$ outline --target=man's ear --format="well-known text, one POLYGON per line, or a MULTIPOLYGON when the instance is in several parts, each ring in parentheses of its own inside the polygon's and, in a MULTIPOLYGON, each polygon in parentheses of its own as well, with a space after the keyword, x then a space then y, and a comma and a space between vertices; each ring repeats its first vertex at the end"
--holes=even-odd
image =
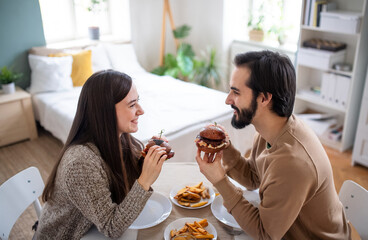
POLYGON ((272 99, 272 94, 267 92, 266 94, 265 94, 261 92, 259 95, 261 99, 261 104, 265 106, 269 104, 270 104, 270 103, 272 99))

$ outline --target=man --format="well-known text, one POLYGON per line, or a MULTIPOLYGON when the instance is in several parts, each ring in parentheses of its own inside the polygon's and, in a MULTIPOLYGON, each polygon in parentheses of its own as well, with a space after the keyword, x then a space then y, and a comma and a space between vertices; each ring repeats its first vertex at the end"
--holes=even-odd
POLYGON ((294 104, 296 87, 295 71, 289 58, 269 51, 241 53, 235 57, 235 68, 230 81, 230 91, 225 102, 235 110, 231 125, 238 129, 253 124, 257 130, 250 157, 245 159, 228 141, 228 147, 217 155, 212 163, 213 156, 205 153, 202 159, 200 150, 197 153, 196 159, 203 174, 212 182, 224 199, 224 205, 233 216, 244 231, 255 239, 350 239, 350 231, 342 205, 335 190, 331 165, 322 145, 312 130, 305 125, 302 121, 292 114, 294 104), (240 189, 235 187, 229 180, 226 175, 232 178, 250 190, 258 188, 261 201, 259 207, 255 207, 244 198, 240 189))

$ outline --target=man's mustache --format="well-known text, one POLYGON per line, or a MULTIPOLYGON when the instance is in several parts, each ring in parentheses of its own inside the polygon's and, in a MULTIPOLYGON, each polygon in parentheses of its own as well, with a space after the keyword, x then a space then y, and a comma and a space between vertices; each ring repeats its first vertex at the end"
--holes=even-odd
POLYGON ((238 114, 240 114, 240 110, 234 105, 231 105, 231 109, 232 108, 237 111, 238 114))

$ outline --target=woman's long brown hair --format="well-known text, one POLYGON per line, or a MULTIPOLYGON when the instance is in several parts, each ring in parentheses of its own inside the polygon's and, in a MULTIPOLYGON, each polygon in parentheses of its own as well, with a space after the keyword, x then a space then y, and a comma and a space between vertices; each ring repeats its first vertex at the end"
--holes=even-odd
POLYGON ((82 88, 75 117, 67 140, 54 167, 43 192, 42 197, 44 202, 52 198, 55 186, 55 180, 59 164, 66 150, 72 145, 91 143, 95 144, 99 150, 102 158, 107 164, 112 181, 110 186, 112 202, 120 204, 131 188, 135 181, 140 175, 142 167, 142 161, 138 161, 143 144, 128 133, 124 133, 119 138, 118 134, 115 104, 124 99, 129 92, 132 86, 132 79, 127 75, 117 71, 107 70, 94 73, 86 82, 82 88))

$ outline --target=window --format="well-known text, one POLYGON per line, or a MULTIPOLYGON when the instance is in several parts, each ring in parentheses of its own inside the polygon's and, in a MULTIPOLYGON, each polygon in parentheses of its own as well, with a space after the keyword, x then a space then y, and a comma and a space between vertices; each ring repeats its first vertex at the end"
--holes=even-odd
POLYGON ((249 4, 248 11, 243 12, 243 19, 245 19, 246 23, 242 22, 244 24, 248 25, 250 19, 253 19, 252 24, 253 25, 260 23, 265 34, 265 39, 270 40, 277 41, 278 36, 283 33, 285 33, 287 43, 297 45, 298 39, 299 37, 300 19, 302 0, 249 0, 249 4), (258 20, 263 19, 260 21, 258 20))
POLYGON ((101 35, 112 35, 118 39, 130 40, 129 0, 40 0, 41 13, 42 15, 45 38, 47 43, 52 43, 71 40, 88 38, 88 27, 93 26, 99 26, 101 35))
POLYGON ((253 5, 251 9, 252 13, 257 14, 264 16, 264 30, 269 33, 268 36, 269 38, 277 40, 277 36, 284 33, 289 37, 288 42, 297 43, 299 35, 299 28, 301 8, 301 0, 264 0, 260 1, 253 1, 252 4, 253 5))

